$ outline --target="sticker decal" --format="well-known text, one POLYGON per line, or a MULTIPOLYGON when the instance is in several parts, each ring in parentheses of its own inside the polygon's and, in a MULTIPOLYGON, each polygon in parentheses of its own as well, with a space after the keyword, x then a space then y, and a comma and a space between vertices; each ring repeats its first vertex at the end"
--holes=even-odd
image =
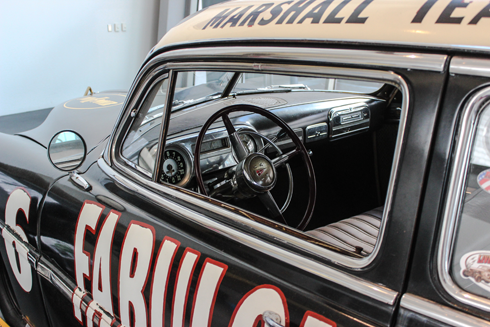
POLYGON ((114 94, 104 93, 96 96, 94 95, 70 100, 66 102, 63 106, 68 109, 81 109, 79 110, 88 109, 97 109, 111 107, 119 105, 122 105, 127 95, 121 94, 114 94))
POLYGON ((461 276, 466 279, 470 279, 474 283, 485 290, 490 292, 490 251, 474 251, 464 255, 460 260, 461 272, 461 276))
POLYGON ((477 181, 480 187, 487 192, 490 193, 490 169, 488 169, 483 171, 478 175, 477 180, 477 181))
MULTIPOLYGON (((5 228, 2 232, 10 265, 17 281, 24 291, 28 293, 32 288, 32 276, 31 267, 28 261, 27 254, 27 249, 16 242, 5 228)), ((26 222, 29 223, 29 210, 31 202, 31 197, 25 189, 21 188, 18 188, 12 192, 7 200, 5 212, 5 223, 17 233, 24 242, 28 242, 27 237, 22 227, 18 225, 17 216, 19 211, 23 212, 26 222)))
MULTIPOLYGON (((175 258, 181 245, 180 241, 165 235, 161 242, 157 241, 155 227, 132 219, 125 231, 119 256, 117 291, 113 289, 113 283, 111 279, 111 256, 116 230, 122 214, 112 209, 104 216, 105 206, 87 199, 82 206, 75 226, 74 255, 75 260, 74 267, 77 286, 72 292, 71 299, 73 307, 73 315, 81 325, 88 327, 131 326, 150 325, 156 327, 165 325, 166 317, 170 318, 171 326, 178 327, 189 324, 193 326, 212 326, 215 304, 224 300, 219 298, 219 290, 229 268, 226 264, 201 255, 199 251, 186 246, 179 258, 175 258), (91 248, 85 239, 89 233, 96 237, 95 247, 91 248), (173 287, 172 297, 170 305, 166 306, 167 292, 169 287, 173 287), (116 291, 120 298, 113 304, 113 295, 116 291), (150 290, 149 295, 145 291, 147 283, 150 290), (119 311, 119 318, 114 314, 119 311), (190 310, 190 316, 185 310, 190 310), (198 264, 202 258, 202 265, 198 264), (191 297, 191 290, 195 293, 191 297)), ((262 312, 269 310, 275 312, 280 318, 283 325, 288 327, 290 323, 288 303, 283 291, 275 285, 262 284, 256 286, 238 299, 228 325, 230 327, 256 327, 262 320, 262 312)), ((301 327, 335 327, 336 323, 314 312, 306 311, 301 327)))

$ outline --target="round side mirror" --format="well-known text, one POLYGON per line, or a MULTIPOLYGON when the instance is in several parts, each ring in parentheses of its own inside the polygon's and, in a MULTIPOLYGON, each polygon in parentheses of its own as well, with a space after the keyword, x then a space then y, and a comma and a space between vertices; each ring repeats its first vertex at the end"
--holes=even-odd
POLYGON ((86 156, 87 149, 84 141, 79 134, 72 131, 62 131, 55 135, 51 140, 48 149, 48 156, 53 165, 57 168, 64 171, 71 171, 79 167, 83 162, 86 156))

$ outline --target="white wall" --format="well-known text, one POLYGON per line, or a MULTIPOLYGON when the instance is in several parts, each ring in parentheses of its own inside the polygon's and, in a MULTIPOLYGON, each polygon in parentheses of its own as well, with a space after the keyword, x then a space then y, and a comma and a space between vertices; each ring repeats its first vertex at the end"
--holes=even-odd
POLYGON ((158 31, 158 39, 161 39, 165 33, 173 27, 177 25, 186 15, 186 1, 182 0, 160 0, 160 9, 158 31))
POLYGON ((69 99, 82 96, 88 85, 95 91, 122 89, 128 90, 142 62, 157 40, 160 0, 0 0, 0 115, 53 107, 69 99), (127 27, 126 32, 108 32, 107 24, 125 23, 127 27))

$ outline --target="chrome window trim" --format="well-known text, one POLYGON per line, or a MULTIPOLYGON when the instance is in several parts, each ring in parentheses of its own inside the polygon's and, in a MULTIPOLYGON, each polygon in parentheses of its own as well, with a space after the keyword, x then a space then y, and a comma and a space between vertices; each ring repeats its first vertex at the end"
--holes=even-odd
MULTIPOLYGON (((125 157, 122 153, 122 148, 121 146, 119 153, 119 157, 129 166, 151 179, 153 175, 153 172, 150 172, 145 169, 141 167, 137 164, 131 161, 125 157)), ((144 97, 145 98, 147 97, 149 92, 151 92, 156 85, 164 80, 169 78, 169 73, 166 73, 161 76, 160 76, 154 81, 152 83, 145 94, 144 97)), ((134 122, 136 116, 132 117, 132 121, 129 128, 126 132, 122 140, 122 145, 124 144, 128 136, 129 132, 134 122)), ((133 108, 133 110, 137 110, 138 113, 140 109, 141 108, 133 108)), ((147 79, 152 78, 153 78, 153 76, 152 76, 147 79)), ((154 172, 156 169, 156 167, 154 167, 154 172)))
MULTIPOLYGON (((246 246, 252 247, 257 250, 263 253, 274 257, 306 271, 360 293, 386 304, 393 305, 398 295, 398 293, 382 285, 370 282, 336 269, 281 248, 224 224, 197 212, 193 211, 188 208, 161 197, 157 194, 146 189, 112 169, 103 158, 99 158, 98 164, 102 171, 110 177, 121 181, 130 187, 133 191, 138 193, 167 210, 184 217, 227 238, 238 241, 246 246)), ((181 197, 182 193, 168 188, 162 185, 158 185, 158 190, 181 197), (169 190, 173 192, 165 192, 169 190)), ((221 208, 220 213, 229 217, 236 219, 244 219, 239 215, 221 208)), ((258 229, 264 227, 260 222, 252 222, 251 225, 258 229)), ((186 200, 195 198, 191 196, 187 196, 186 200)))
POLYGON ((486 59, 475 58, 461 57, 454 57, 451 61, 449 70, 450 74, 457 74, 477 76, 486 77, 490 77, 490 60, 486 59))
POLYGON ((378 47, 381 45, 385 47, 401 47, 414 49, 427 50, 427 49, 444 52, 444 54, 448 50, 464 51, 465 52, 469 51, 477 53, 487 54, 490 53, 490 46, 466 45, 460 45, 452 43, 426 43, 403 41, 370 40, 360 39, 353 39, 349 40, 341 39, 336 40, 334 39, 310 38, 306 39, 290 38, 264 37, 259 39, 252 37, 244 37, 242 38, 224 38, 202 39, 191 41, 178 42, 164 45, 158 48, 154 47, 147 57, 148 58, 152 53, 157 52, 164 51, 169 48, 182 47, 202 46, 204 44, 210 43, 214 44, 218 43, 243 42, 264 42, 275 43, 279 42, 284 43, 298 44, 299 43, 309 45, 318 44, 330 46, 334 46, 338 44, 359 46, 359 44, 378 47))
POLYGON ((199 57, 205 59, 210 58, 219 59, 223 58, 240 60, 247 59, 262 60, 266 59, 285 60, 328 63, 330 64, 357 65, 376 67, 394 67, 408 69, 442 72, 444 71, 448 56, 437 54, 423 54, 411 52, 391 52, 367 50, 358 50, 311 48, 273 47, 245 46, 235 46, 231 47, 205 47, 190 49, 171 50, 163 54, 166 60, 171 60, 195 57, 196 53, 199 53, 199 57))
POLYGON ((490 322, 478 318, 456 310, 439 304, 412 294, 407 293, 403 295, 400 304, 403 308, 423 315, 425 316, 452 326, 463 327, 490 327, 490 322))
POLYGON ((442 232, 440 236, 437 259, 437 268, 439 278, 444 289, 454 298, 462 303, 472 306, 485 311, 490 312, 490 300, 465 291, 455 284, 449 273, 452 253, 456 234, 456 226, 459 220, 461 211, 467 172, 472 146, 476 132, 479 115, 490 103, 490 87, 486 87, 475 94, 468 100, 464 107, 461 121, 459 125, 459 131, 450 175, 449 186, 443 214, 442 232))
MULTIPOLYGON (((381 81, 395 85, 399 87, 403 95, 402 111, 400 121, 392 167, 398 167, 401 151, 401 146, 404 135, 409 102, 408 86, 402 77, 392 72, 364 70, 360 69, 293 65, 267 64, 260 64, 260 71, 274 73, 295 73, 300 72, 304 76, 340 76, 344 78, 360 78, 381 81)), ((380 249, 391 207, 396 171, 392 169, 385 204, 380 230, 374 249, 370 255, 361 259, 353 258, 327 250, 293 236, 266 226, 261 227, 262 231, 267 230, 268 234, 285 241, 316 255, 330 260, 343 266, 354 269, 360 269, 367 266, 373 261, 380 249)), ((257 64, 251 63, 234 63, 230 62, 212 63, 187 62, 185 63, 168 63, 163 66, 171 71, 191 69, 207 70, 229 68, 256 72, 257 64)), ((217 206, 207 204, 195 197, 191 197, 183 192, 174 191, 169 188, 158 189, 163 192, 196 203, 201 206, 206 206, 207 210, 223 214, 217 206)), ((117 167, 124 170, 135 178, 140 178, 124 167, 119 165, 113 153, 112 161, 117 167)), ((249 224, 253 221, 239 217, 240 224, 249 224)), ((155 62, 162 59, 155 58, 155 62)))

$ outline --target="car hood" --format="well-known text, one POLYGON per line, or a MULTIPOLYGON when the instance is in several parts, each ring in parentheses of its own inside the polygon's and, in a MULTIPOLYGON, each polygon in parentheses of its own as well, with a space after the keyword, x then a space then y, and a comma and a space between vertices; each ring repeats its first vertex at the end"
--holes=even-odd
POLYGON ((42 124, 35 128, 18 134, 28 138, 47 148, 52 137, 59 132, 65 130, 70 130, 78 133, 84 140, 87 146, 87 150, 90 151, 109 136, 118 117, 127 95, 127 92, 113 92, 99 93, 70 100, 55 107, 42 124))

